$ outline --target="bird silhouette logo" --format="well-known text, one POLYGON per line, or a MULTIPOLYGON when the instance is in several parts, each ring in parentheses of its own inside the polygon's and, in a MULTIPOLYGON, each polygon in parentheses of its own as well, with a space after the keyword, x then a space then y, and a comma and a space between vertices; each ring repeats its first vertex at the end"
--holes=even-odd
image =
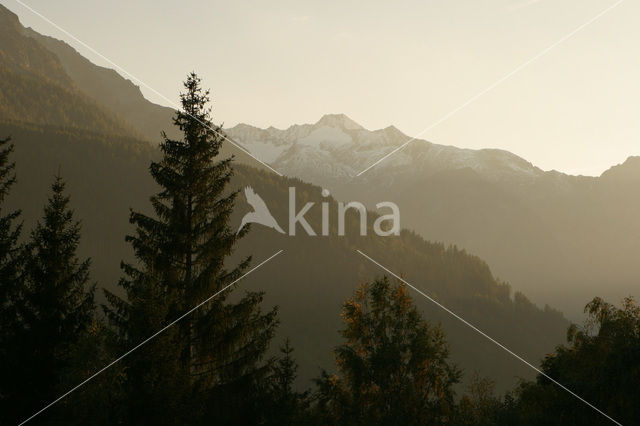
POLYGON ((246 214, 243 218, 240 226, 237 232, 239 233, 244 226, 249 223, 257 223, 270 228, 274 229, 280 233, 285 234, 284 230, 279 225, 274 218, 262 198, 257 194, 255 192, 252 187, 247 186, 244 191, 248 204, 253 207, 253 211, 246 214))

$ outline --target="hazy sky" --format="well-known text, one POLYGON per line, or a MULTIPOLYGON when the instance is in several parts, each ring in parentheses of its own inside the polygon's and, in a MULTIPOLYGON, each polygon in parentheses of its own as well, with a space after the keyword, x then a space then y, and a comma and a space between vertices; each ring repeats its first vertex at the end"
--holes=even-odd
MULTIPOLYGON (((244 1, 166 0, 123 1, 22 0, 166 96, 174 100, 187 71, 196 70, 214 94, 214 120, 227 126, 243 122, 259 126, 285 128, 292 124, 315 122, 325 113, 344 113, 367 128, 375 129, 393 125, 413 136, 611 5, 615 0, 481 0, 355 1, 244 1)), ((472 148, 507 148, 545 170, 555 169, 570 173, 597 174, 633 155, 640 155, 640 25, 640 1, 628 0, 422 137, 434 142, 472 148)), ((0 0, 2 4, 18 14, 23 24, 42 33, 63 39, 100 66, 106 63, 13 0, 0 0)), ((152 101, 167 104, 144 88, 143 93, 152 101)))

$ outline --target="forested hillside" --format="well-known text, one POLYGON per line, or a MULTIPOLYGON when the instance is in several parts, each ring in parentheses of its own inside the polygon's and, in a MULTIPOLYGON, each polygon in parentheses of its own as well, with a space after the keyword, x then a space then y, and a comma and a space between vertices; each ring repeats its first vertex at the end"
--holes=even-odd
MULTIPOLYGON (((345 237, 336 236, 337 219, 330 219, 330 237, 308 237, 301 229, 295 238, 255 225, 247 237, 242 240, 235 258, 244 254, 252 254, 255 264, 281 249, 285 253, 241 282, 242 289, 266 290, 266 303, 280 306, 279 341, 286 336, 291 338, 300 364, 301 384, 316 376, 319 367, 330 368, 333 363, 331 349, 338 343, 339 313, 343 301, 361 281, 370 281, 385 272, 356 253, 357 248, 394 271, 534 363, 563 340, 567 323, 560 313, 548 308, 540 310, 519 293, 513 294, 509 285, 497 281, 483 261, 461 249, 428 242, 412 232, 403 231, 399 237, 378 237, 371 231, 372 213, 368 216, 369 232, 366 237, 359 236, 358 215, 348 214, 345 237)), ((31 125, 1 124, 0 134, 13 136, 18 182, 9 200, 9 205, 22 207, 26 229, 30 228, 39 216, 53 175, 59 171, 68 183, 67 190, 73 195, 72 206, 83 225, 80 255, 93 258, 92 276, 102 287, 114 290, 121 273, 119 266, 121 259, 131 259, 132 254, 123 237, 132 230, 128 222, 129 208, 145 211, 149 195, 156 190, 148 174, 149 162, 159 154, 145 142, 81 131, 31 125)), ((489 342, 424 299, 416 296, 416 302, 428 320, 442 323, 452 347, 453 359, 467 372, 477 371, 495 379, 500 389, 512 387, 518 377, 532 377, 531 371, 489 342)), ((236 176, 230 185, 238 190, 250 185, 264 199, 276 219, 286 228, 288 212, 288 187, 296 186, 298 210, 308 200, 317 203, 306 216, 312 227, 319 231, 321 220, 321 188, 248 167, 236 166, 236 176)), ((239 224, 241 216, 249 209, 241 193, 232 223, 239 224)), ((331 213, 336 211, 335 201, 331 200, 331 213)))
POLYGON ((33 123, 66 127, 72 127, 110 134, 125 135, 138 135, 137 131, 112 112, 105 109, 96 101, 80 90, 64 70, 57 56, 26 35, 16 16, 0 5, 0 121, 16 120, 33 123))
POLYGON ((138 87, 130 81, 123 78, 114 70, 97 66, 81 55, 74 49, 63 41, 50 37, 42 35, 30 29, 25 29, 24 34, 37 42, 56 55, 62 67, 79 89, 86 93, 110 111, 125 117, 128 123, 136 128, 137 132, 150 142, 156 143, 160 135, 160 129, 165 129, 170 134, 176 134, 175 130, 170 126, 174 109, 154 104, 146 100, 138 87))

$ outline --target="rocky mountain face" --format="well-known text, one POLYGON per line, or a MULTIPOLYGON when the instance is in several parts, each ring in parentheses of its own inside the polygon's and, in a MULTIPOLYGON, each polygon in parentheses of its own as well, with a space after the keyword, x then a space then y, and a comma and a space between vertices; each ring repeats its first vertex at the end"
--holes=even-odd
POLYGON ((495 149, 472 150, 440 145, 423 140, 414 140, 360 176, 356 175, 412 138, 392 126, 372 131, 365 129, 344 114, 325 115, 315 124, 294 125, 284 130, 272 128, 262 129, 242 124, 226 130, 232 137, 246 148, 284 174, 323 186, 339 199, 362 201, 371 209, 380 201, 394 201, 400 206, 403 226, 416 231, 427 239, 462 246, 487 260, 497 274, 542 303, 554 303, 574 317, 578 317, 584 304, 596 294, 616 301, 633 292, 640 280, 636 254, 640 252, 640 202, 638 184, 640 180, 640 159, 631 157, 623 164, 612 168, 598 178, 568 175, 554 171, 544 171, 512 153, 495 149))
POLYGON ((423 176, 449 170, 469 169, 490 180, 514 179, 525 183, 545 173, 522 158, 503 150, 471 150, 435 144, 424 140, 415 140, 356 179, 356 175, 412 138, 393 126, 373 131, 367 130, 343 114, 328 114, 314 124, 294 125, 284 130, 274 128, 260 129, 243 123, 225 131, 256 156, 286 175, 313 181, 318 184, 340 184, 360 181, 390 186, 397 180, 409 179, 413 176, 423 176))

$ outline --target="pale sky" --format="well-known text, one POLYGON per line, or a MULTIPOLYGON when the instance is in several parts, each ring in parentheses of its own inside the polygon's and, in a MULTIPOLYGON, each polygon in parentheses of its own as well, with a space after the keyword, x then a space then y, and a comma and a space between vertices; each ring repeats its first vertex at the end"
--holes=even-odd
MULTIPOLYGON (((294 123, 313 123, 326 113, 344 113, 368 129, 378 129, 393 124, 408 135, 415 135, 616 2, 612 0, 445 0, 387 1, 301 1, 109 0, 21 0, 167 97, 175 100, 186 73, 195 69, 214 93, 214 121, 230 126, 243 122, 262 127, 285 128, 294 123)), ((554 169, 573 174, 596 175, 632 155, 640 155, 640 25, 640 1, 628 0, 421 137, 437 143, 470 148, 501 148, 516 153, 545 170, 554 169)), ((44 34, 63 39, 97 64, 113 67, 13 0, 0 0, 2 4, 18 14, 22 23, 44 34)), ((143 87, 146 98, 161 104, 167 103, 143 87)))

